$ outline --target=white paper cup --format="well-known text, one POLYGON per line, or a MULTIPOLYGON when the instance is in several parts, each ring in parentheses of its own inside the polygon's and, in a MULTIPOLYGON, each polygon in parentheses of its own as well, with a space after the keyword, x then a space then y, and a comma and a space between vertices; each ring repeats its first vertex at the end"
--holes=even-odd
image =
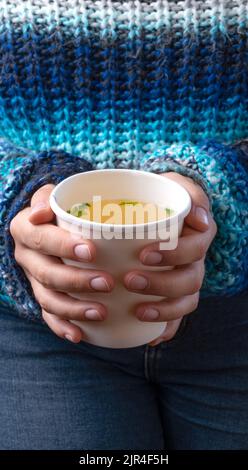
POLYGON ((102 321, 73 321, 84 330, 84 340, 95 345, 112 348, 124 348, 133 347, 145 344, 158 337, 165 330, 166 322, 143 322, 137 319, 134 313, 134 307, 141 302, 160 301, 162 297, 141 294, 130 292, 123 286, 123 277, 126 272, 133 269, 152 270, 165 270, 165 267, 149 267, 142 264, 138 258, 138 254, 142 247, 157 240, 161 242, 167 239, 162 249, 172 249, 176 247, 178 237, 181 232, 184 219, 191 209, 191 202, 189 194, 182 186, 166 177, 142 171, 119 169, 106 169, 86 172, 76 174, 62 181, 55 187, 50 196, 51 207, 56 215, 57 225, 74 234, 78 234, 78 238, 92 239, 96 246, 97 254, 95 263, 83 263, 62 258, 64 263, 87 269, 100 269, 110 272, 115 280, 115 287, 111 293, 93 293, 69 294, 76 298, 91 301, 98 301, 106 305, 108 312, 108 318, 102 321), (169 218, 144 224, 128 225, 113 225, 80 219, 66 212, 74 204, 91 201, 93 196, 99 196, 103 199, 128 199, 158 204, 172 209, 173 213, 169 218), (115 235, 110 233, 115 229, 115 235))

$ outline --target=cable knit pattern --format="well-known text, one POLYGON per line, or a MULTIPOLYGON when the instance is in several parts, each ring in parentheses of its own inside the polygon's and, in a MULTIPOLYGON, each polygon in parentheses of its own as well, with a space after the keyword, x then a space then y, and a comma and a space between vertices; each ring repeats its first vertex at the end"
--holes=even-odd
POLYGON ((27 204, 34 190, 46 182, 55 182, 90 165, 94 168, 142 168, 148 171, 177 171, 193 178, 202 185, 212 201, 213 212, 218 224, 218 234, 206 259, 207 270, 203 293, 207 294, 236 294, 247 287, 247 244, 245 235, 247 226, 248 52, 248 0, 15 0, 0 0, 0 184, 1 262, 0 301, 16 305, 20 315, 39 318, 38 308, 23 273, 14 261, 12 240, 9 234, 9 223, 14 214, 27 204))

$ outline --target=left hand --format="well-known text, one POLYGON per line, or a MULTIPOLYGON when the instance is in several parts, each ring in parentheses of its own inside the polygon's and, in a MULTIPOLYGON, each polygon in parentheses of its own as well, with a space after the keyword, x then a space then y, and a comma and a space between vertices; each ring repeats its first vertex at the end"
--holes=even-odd
POLYGON ((164 296, 164 300, 157 302, 150 302, 139 304, 136 309, 135 314, 142 321, 163 321, 168 322, 163 334, 149 344, 155 346, 161 342, 170 340, 175 335, 183 316, 189 314, 197 308, 199 300, 199 292, 204 278, 205 270, 204 262, 207 251, 217 232, 217 226, 210 212, 208 197, 200 186, 191 179, 176 173, 171 172, 162 175, 177 182, 185 188, 191 196, 192 208, 185 221, 181 236, 179 238, 177 248, 171 251, 159 250, 159 242, 151 243, 140 251, 139 258, 144 265, 155 266, 175 266, 174 270, 155 271, 139 270, 129 271, 124 278, 124 282, 128 290, 141 294, 164 296))

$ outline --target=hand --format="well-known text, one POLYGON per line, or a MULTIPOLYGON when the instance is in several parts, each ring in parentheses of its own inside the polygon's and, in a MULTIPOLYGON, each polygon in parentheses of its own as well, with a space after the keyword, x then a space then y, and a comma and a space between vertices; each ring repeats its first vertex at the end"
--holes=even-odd
POLYGON ((83 333, 81 329, 67 320, 105 320, 107 313, 105 306, 101 303, 78 300, 71 297, 67 293, 110 292, 114 285, 113 277, 106 272, 90 269, 85 270, 76 267, 63 264, 61 257, 84 262, 90 262, 95 258, 96 252, 93 242, 89 240, 84 240, 59 227, 54 224, 54 215, 49 204, 49 197, 54 185, 45 185, 34 194, 31 201, 31 206, 20 211, 12 220, 10 226, 10 231, 15 243, 15 258, 17 262, 23 269, 31 284, 36 299, 41 306, 43 319, 55 334, 76 343, 83 339, 83 333))
POLYGON ((189 178, 175 173, 167 173, 163 175, 177 182, 189 192, 192 202, 192 208, 185 221, 182 233, 179 239, 177 248, 171 251, 159 250, 159 242, 152 243, 145 247, 139 254, 139 259, 144 265, 155 266, 175 266, 174 270, 156 271, 137 270, 126 273, 124 282, 128 290, 143 294, 165 296, 164 300, 156 302, 148 302, 139 304, 136 309, 135 314, 142 321, 168 322, 163 334, 149 344, 153 346, 158 344, 162 341, 168 341, 175 335, 183 316, 192 312, 197 308, 199 300, 199 293, 205 274, 204 262, 207 251, 216 234, 217 228, 209 209, 209 201, 202 188, 189 178))

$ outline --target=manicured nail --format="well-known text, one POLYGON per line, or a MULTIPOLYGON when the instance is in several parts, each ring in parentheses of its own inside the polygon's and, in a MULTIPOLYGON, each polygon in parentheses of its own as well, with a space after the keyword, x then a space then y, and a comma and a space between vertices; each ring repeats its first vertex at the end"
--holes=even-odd
POLYGON ((74 342, 72 336, 68 334, 65 334, 65 338, 69 341, 74 342))
POLYGON ((49 206, 44 202, 38 202, 31 208, 31 212, 32 214, 39 211, 39 210, 47 208, 49 206))
POLYGON ((97 310, 93 309, 87 309, 85 312, 85 318, 89 319, 90 320, 101 320, 103 319, 101 315, 97 310))
POLYGON ((74 252, 77 257, 81 259, 86 260, 88 261, 92 259, 91 253, 88 246, 85 244, 79 244, 81 245, 76 245, 74 249, 74 252))
POLYGON ((159 311, 157 309, 150 307, 147 308, 141 312, 137 312, 137 316, 142 320, 148 321, 152 321, 158 319, 160 314, 159 315, 159 311))
POLYGON ((203 224, 208 226, 209 224, 207 212, 204 208, 200 207, 197 207, 196 210, 196 216, 203 224))
POLYGON ((110 289, 110 288, 105 278, 101 277, 95 277, 97 278, 93 278, 90 282, 91 287, 96 290, 101 291, 109 291, 110 289))
POLYGON ((128 282, 128 286, 130 289, 137 290, 142 290, 144 289, 148 286, 148 282, 146 278, 140 275, 134 275, 134 276, 130 278, 127 282, 128 282))
POLYGON ((154 265, 161 263, 161 262, 163 258, 162 254, 160 252, 153 251, 146 253, 143 257, 143 261, 145 264, 154 265))

